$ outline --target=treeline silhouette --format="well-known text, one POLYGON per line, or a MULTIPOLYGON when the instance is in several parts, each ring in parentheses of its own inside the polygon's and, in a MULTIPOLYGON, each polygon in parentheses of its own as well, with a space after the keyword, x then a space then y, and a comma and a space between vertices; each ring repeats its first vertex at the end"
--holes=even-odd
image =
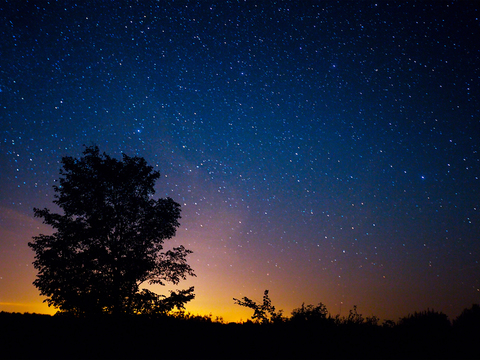
POLYGON ((354 306, 347 316, 330 315, 322 303, 315 305, 303 305, 293 311, 290 317, 278 316, 262 322, 248 320, 242 323, 225 323, 222 318, 194 315, 179 310, 167 316, 148 316, 144 315, 80 317, 60 312, 55 316, 0 312, 0 351, 2 359, 137 359, 141 358, 174 359, 346 359, 354 358, 374 359, 480 359, 480 307, 477 303, 464 310, 454 321, 449 321, 447 314, 429 309, 408 315, 396 321, 388 320, 381 323, 377 317, 363 317, 354 306))

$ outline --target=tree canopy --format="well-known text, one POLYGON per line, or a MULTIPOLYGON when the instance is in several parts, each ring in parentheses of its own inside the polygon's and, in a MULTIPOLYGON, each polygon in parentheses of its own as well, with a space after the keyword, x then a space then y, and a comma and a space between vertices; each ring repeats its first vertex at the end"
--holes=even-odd
POLYGON ((154 313, 167 312, 175 307, 183 308, 184 303, 194 298, 193 287, 172 293, 167 297, 139 287, 144 283, 164 285, 168 282, 177 284, 188 275, 195 276, 193 269, 187 264, 186 257, 191 251, 180 246, 164 251, 163 247, 164 241, 173 237, 179 225, 180 205, 170 198, 153 199, 154 185, 160 174, 147 164, 144 158, 124 155, 122 161, 100 153, 98 146, 86 147, 80 159, 67 156, 62 158, 59 183, 54 186, 55 196, 54 203, 63 210, 63 214, 54 213, 47 209, 34 209, 34 214, 56 230, 52 235, 37 235, 29 245, 35 252, 34 267, 39 271, 34 284, 46 298, 47 303, 64 311, 82 314, 110 313, 117 314, 154 313))

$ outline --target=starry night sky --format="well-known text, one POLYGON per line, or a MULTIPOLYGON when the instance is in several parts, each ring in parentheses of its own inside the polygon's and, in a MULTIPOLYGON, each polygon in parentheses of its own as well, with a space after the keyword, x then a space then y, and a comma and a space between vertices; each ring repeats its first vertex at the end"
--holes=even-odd
MULTIPOLYGON (((53 231, 33 217, 33 207, 57 209, 52 205, 54 180, 58 179, 61 156, 80 156, 85 145, 98 144, 100 150, 118 158, 123 153, 141 156, 161 172, 156 197, 170 196, 182 205, 181 228, 167 246, 182 244, 194 251, 189 260, 198 277, 179 284, 182 289, 194 284, 197 297, 186 309, 194 313, 211 313, 229 320, 246 320, 252 313, 233 304, 232 297, 259 300, 267 288, 274 305, 288 315, 295 306, 323 302, 331 313, 345 315, 356 304, 360 313, 395 320, 409 313, 433 308, 455 318, 464 308, 480 302, 480 80, 480 6, 474 1, 200 1, 84 1, 1 1, 0 6, 0 311, 50 312, 34 285, 33 252, 26 246, 32 236, 53 231)), ((153 286, 154 291, 165 293, 166 289, 153 286)))

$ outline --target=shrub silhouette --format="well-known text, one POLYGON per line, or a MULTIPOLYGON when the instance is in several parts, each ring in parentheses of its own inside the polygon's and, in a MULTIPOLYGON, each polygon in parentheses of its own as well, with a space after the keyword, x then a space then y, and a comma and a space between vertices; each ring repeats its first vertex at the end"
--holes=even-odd
POLYGON ((283 322, 284 320, 282 313, 282 310, 275 312, 275 307, 272 305, 271 300, 268 295, 269 291, 265 289, 262 304, 258 304, 252 300, 244 296, 241 300, 233 298, 234 303, 238 305, 253 309, 254 313, 252 316, 252 321, 263 324, 283 322))
POLYGON ((351 324, 356 325, 363 324, 365 320, 362 315, 358 313, 356 304, 355 306, 354 304, 353 309, 352 308, 349 312, 349 314, 345 321, 346 324, 351 324))
POLYGON ((292 311, 290 321, 297 323, 301 323, 305 322, 312 323, 318 323, 326 321, 327 319, 328 312, 326 307, 322 302, 317 305, 305 305, 305 303, 302 303, 301 307, 297 308, 292 311))
POLYGON ((426 311, 416 312, 400 319, 397 326, 418 331, 423 332, 437 333, 443 331, 449 330, 451 326, 450 322, 446 314, 432 310, 428 309, 426 311))
POLYGON ((473 304, 471 308, 467 308, 463 310, 461 314, 454 320, 453 325, 457 331, 460 331, 464 333, 480 334, 480 304, 473 304))
MULTIPOLYGON (((403 318, 396 324, 390 320, 383 326, 376 325, 357 312, 355 306, 350 313, 350 324, 348 315, 335 323, 326 313, 326 309, 320 302, 317 306, 304 304, 293 311, 291 320, 274 323, 270 321, 266 327, 259 322, 234 323, 226 324, 209 316, 193 315, 184 311, 171 312, 168 316, 153 317, 141 315, 117 317, 106 316, 80 318, 67 313, 60 313, 56 316, 0 312, 0 346, 2 358, 96 359, 113 358, 157 358, 161 352, 162 358, 202 359, 241 359, 252 358, 275 359, 326 358, 391 359, 437 359, 480 358, 480 350, 478 346, 478 332, 431 331, 425 330, 438 326, 452 330, 444 314, 430 310, 414 313, 403 318), (168 346, 148 346, 160 340, 168 346), (322 326, 324 320, 330 325, 322 326)), ((477 324, 479 306, 475 305, 465 310, 455 319, 455 329, 471 329, 470 325, 462 328, 460 321, 477 324)), ((255 303, 259 308, 264 304, 255 303)))

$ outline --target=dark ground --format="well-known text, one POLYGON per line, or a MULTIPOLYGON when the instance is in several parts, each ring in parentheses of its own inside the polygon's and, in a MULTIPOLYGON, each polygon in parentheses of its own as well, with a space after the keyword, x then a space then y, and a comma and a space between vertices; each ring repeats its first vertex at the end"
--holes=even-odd
POLYGON ((183 320, 171 318, 150 319, 141 317, 129 318, 113 318, 81 319, 64 316, 10 313, 1 312, 0 317, 0 359, 182 359, 349 359, 354 358, 375 359, 440 359, 444 358, 457 359, 467 358, 480 359, 479 333, 470 329, 458 329, 452 326, 446 328, 404 327, 396 326, 390 327, 361 324, 305 323, 299 324, 287 323, 260 325, 250 323, 240 324, 221 324, 206 318, 183 320))

